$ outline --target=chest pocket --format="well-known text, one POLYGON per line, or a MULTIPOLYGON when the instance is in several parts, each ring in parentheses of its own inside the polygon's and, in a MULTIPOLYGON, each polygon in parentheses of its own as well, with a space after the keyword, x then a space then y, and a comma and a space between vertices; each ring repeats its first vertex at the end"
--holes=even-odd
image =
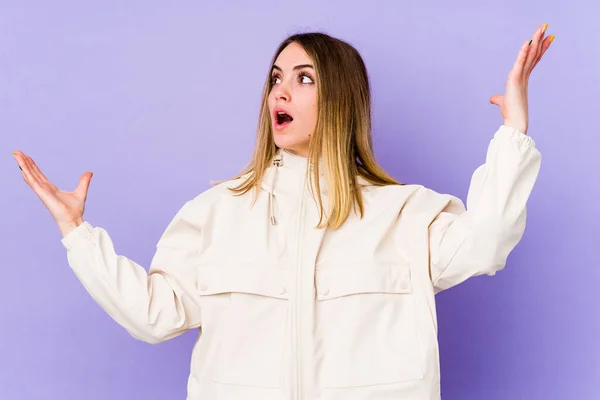
POLYGON ((198 289, 202 311, 202 334, 207 341, 206 360, 202 374, 204 378, 216 382, 226 384, 274 388, 280 387, 287 323, 288 305, 287 272, 275 267, 268 267, 215 265, 201 268, 199 272, 198 289))
POLYGON ((376 263, 372 264, 329 264, 319 266, 316 272, 317 306, 317 348, 323 349, 318 354, 319 377, 324 388, 340 388, 387 384, 423 378, 423 371, 416 325, 409 264, 376 263))

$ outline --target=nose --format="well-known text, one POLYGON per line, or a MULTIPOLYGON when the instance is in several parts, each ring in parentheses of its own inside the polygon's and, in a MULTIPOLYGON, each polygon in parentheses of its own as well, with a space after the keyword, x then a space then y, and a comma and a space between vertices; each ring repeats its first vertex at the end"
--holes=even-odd
POLYGON ((282 101, 289 102, 291 99, 291 94, 287 85, 284 81, 276 85, 273 91, 273 94, 276 100, 280 100, 282 101))

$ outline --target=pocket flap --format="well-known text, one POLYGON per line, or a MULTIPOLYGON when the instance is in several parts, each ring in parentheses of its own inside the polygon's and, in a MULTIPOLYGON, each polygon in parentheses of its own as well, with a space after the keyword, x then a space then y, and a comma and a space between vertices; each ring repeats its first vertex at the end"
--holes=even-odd
POLYGON ((203 296, 235 292, 259 295, 283 299, 289 299, 288 278, 288 272, 274 267, 258 267, 243 265, 238 266, 220 265, 212 265, 210 266, 201 266, 199 270, 198 289, 198 295, 203 296))
POLYGON ((377 263, 368 265, 364 264, 355 264, 323 265, 316 272, 316 280, 317 298, 320 300, 327 300, 349 295, 369 293, 412 293, 412 287, 409 264, 389 263, 377 263))

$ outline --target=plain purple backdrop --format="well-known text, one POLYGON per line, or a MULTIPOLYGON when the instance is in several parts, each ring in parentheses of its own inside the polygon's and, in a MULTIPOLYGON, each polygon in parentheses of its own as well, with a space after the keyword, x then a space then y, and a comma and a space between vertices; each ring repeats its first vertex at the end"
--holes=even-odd
POLYGON ((46 209, 22 179, 11 152, 19 148, 32 156, 50 179, 65 190, 73 190, 82 172, 94 171, 84 218, 111 233, 117 251, 148 268, 158 238, 182 203, 208 188, 210 180, 228 179, 242 169, 252 152, 261 91, 273 51, 286 34, 317 29, 349 41, 360 50, 372 80, 374 129, 377 157, 388 171, 403 182, 420 184, 465 198, 472 172, 484 159, 489 141, 502 121, 498 108, 487 102, 493 93, 503 93, 506 77, 521 45, 541 23, 549 23, 548 34, 556 34, 556 40, 530 79, 530 133, 543 153, 542 171, 530 200, 527 232, 502 271, 494 277, 478 277, 438 296, 443 400, 566 399, 595 399, 600 397, 600 325, 599 300, 600 264, 598 254, 600 175, 598 127, 600 80, 600 39, 597 22, 600 6, 597 1, 386 1, 279 1, 223 2, 11 1, 0 2, 0 202, 3 212, 0 234, 2 257, 0 288, 0 399, 184 399, 194 332, 156 346, 134 340, 96 305, 70 270, 59 232, 46 209))

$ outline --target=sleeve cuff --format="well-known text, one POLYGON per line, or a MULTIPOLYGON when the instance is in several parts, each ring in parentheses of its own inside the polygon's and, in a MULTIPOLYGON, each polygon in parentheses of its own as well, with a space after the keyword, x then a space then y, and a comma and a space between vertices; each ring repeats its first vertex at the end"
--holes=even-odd
POLYGON ((87 241, 93 234, 93 227, 86 221, 78 226, 61 239, 62 244, 67 250, 71 250, 79 245, 83 242, 87 241))
POLYGON ((529 136, 524 134, 517 128, 511 126, 505 125, 501 125, 493 137, 500 140, 506 140, 511 141, 522 147, 536 147, 534 140, 529 136))

